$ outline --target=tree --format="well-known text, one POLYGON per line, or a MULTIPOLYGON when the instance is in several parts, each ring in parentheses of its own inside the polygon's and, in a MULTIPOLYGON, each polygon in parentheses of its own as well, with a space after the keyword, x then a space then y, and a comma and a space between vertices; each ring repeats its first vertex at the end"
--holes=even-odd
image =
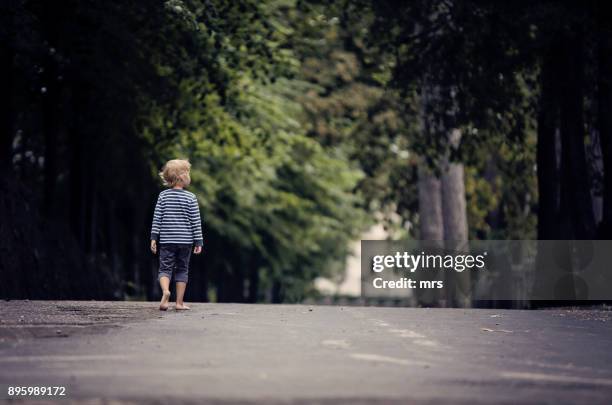
POLYGON ((283 44, 287 35, 279 18, 282 9, 292 5, 281 2, 175 0, 146 2, 72 0, 52 5, 39 1, 6 3, 2 29, 2 81, 11 81, 2 118, 2 152, 17 180, 2 185, 2 231, 11 238, 2 238, 3 248, 15 252, 14 258, 1 258, 0 274, 6 276, 21 268, 31 269, 13 283, 0 287, 3 296, 38 298, 110 298, 155 296, 154 262, 145 247, 158 185, 157 172, 164 160, 182 155, 193 160, 193 187, 199 194, 206 232, 206 258, 194 263, 191 299, 260 300, 276 285, 276 299, 296 300, 312 292, 312 280, 319 274, 333 271, 345 251, 344 241, 354 235, 361 218, 358 199, 352 192, 360 173, 350 168, 345 158, 306 138, 292 117, 299 111, 283 93, 285 86, 273 86, 274 79, 286 84, 298 62, 283 44))

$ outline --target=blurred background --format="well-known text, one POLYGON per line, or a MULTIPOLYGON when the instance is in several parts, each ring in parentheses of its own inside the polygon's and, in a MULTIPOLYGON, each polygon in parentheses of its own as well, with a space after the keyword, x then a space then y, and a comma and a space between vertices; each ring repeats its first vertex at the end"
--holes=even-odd
POLYGON ((188 158, 192 163, 192 191, 198 195, 203 222, 204 255, 192 257, 188 300, 225 302, 303 302, 359 296, 359 240, 364 239, 420 239, 456 241, 475 239, 612 239, 612 16, 604 2, 423 0, 407 1, 342 1, 108 0, 5 0, 0 3, 0 278, 0 297, 40 299, 157 299, 157 259, 148 249, 153 207, 162 186, 156 173, 168 158, 188 158))

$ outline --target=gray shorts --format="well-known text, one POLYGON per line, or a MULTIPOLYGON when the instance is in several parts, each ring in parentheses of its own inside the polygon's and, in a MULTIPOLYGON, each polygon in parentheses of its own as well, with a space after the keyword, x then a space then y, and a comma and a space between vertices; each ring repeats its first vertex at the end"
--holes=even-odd
POLYGON ((187 282, 188 278, 189 262, 193 245, 181 244, 159 244, 159 265, 158 280, 162 277, 167 277, 171 280, 173 271, 175 275, 175 282, 187 282))

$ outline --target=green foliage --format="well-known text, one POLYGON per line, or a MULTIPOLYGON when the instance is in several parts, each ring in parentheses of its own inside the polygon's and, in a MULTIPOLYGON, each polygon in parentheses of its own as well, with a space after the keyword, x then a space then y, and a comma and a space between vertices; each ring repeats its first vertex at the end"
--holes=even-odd
POLYGON ((428 113, 431 120, 462 129, 463 139, 460 149, 450 158, 463 161, 466 167, 466 192, 470 238, 503 238, 533 235, 535 223, 534 207, 536 182, 533 167, 535 156, 532 114, 528 104, 533 101, 533 80, 529 74, 514 73, 527 56, 504 48, 509 41, 522 39, 522 33, 515 33, 511 22, 503 20, 496 31, 491 18, 496 8, 484 6, 473 11, 462 5, 450 8, 443 2, 414 2, 401 4, 352 0, 337 2, 306 2, 299 7, 300 13, 293 23, 300 35, 295 39, 293 47, 303 60, 300 76, 311 86, 298 99, 305 109, 304 125, 310 135, 324 143, 342 148, 366 175, 358 185, 370 213, 381 219, 395 237, 418 237, 416 223, 418 219, 417 163, 422 156, 435 168, 448 148, 445 134, 423 131, 421 93, 424 82, 434 79, 443 94, 428 113), (481 38, 481 30, 494 31, 481 38), (432 13, 439 17, 430 21, 432 13))
MULTIPOLYGON (((193 164, 192 189, 198 195, 204 220, 205 260, 195 264, 191 299, 206 299, 211 287, 216 288, 209 298, 234 301, 270 299, 298 300, 313 292, 312 282, 317 276, 339 271, 346 255, 348 241, 354 239, 366 220, 356 186, 363 176, 340 148, 326 147, 306 135, 300 120, 304 109, 291 95, 302 91, 303 82, 294 77, 302 64, 287 43, 293 32, 283 18, 296 7, 292 1, 224 1, 220 0, 114 1, 72 0, 56 5, 40 1, 11 3, 4 6, 2 37, 16 54, 12 68, 19 72, 17 90, 7 96, 19 101, 12 125, 21 135, 15 139, 20 151, 29 149, 27 162, 22 152, 16 153, 14 170, 40 197, 40 209, 50 200, 49 217, 70 225, 77 249, 75 262, 89 263, 83 275, 102 268, 114 282, 115 296, 145 292, 152 297, 151 262, 145 243, 150 228, 151 212, 159 185, 157 172, 167 158, 188 157, 193 164), (36 166, 39 157, 57 165, 36 166), (48 125, 48 116, 57 117, 56 125, 48 125), (47 184, 59 187, 57 193, 50 193, 47 184)), ((62 293, 76 294, 67 287, 62 293)))
MULTIPOLYGON (((426 114, 428 118, 463 131, 462 145, 452 157, 465 163, 470 238, 529 238, 534 234, 535 175, 534 92, 533 54, 526 52, 552 33, 524 28, 523 13, 501 3, 426 1, 403 3, 380 1, 209 0, 121 1, 69 0, 57 3, 35 0, 3 3, 0 30, 3 84, 10 109, 1 123, 13 133, 9 157, 16 180, 30 190, 32 209, 45 214, 23 229, 44 228, 51 234, 71 234, 71 239, 55 248, 65 260, 47 269, 70 267, 65 274, 97 275, 97 297, 154 296, 151 258, 144 243, 150 228, 150 217, 159 183, 157 172, 166 159, 184 156, 193 162, 192 188, 199 198, 204 221, 205 255, 196 265, 191 291, 192 299, 297 301, 314 292, 312 281, 319 276, 334 276, 343 270, 348 245, 368 224, 381 219, 395 237, 415 237, 418 214, 417 164, 424 156, 433 167, 448 150, 445 134, 421 130, 421 89, 435 80, 442 96, 426 114)), ((535 22, 553 18, 556 7, 534 7, 535 22)), ((75 296, 76 286, 66 284, 60 288, 62 296, 75 296)), ((41 258, 53 257, 52 248, 42 249, 41 258)), ((37 248, 24 244, 24 253, 37 248)))
MULTIPOLYGON (((305 137, 297 117, 301 114, 302 106, 291 99, 290 94, 300 91, 301 82, 286 76, 270 80, 261 80, 258 67, 268 72, 266 65, 259 63, 246 70, 260 48, 277 55, 283 36, 292 32, 273 16, 283 3, 271 3, 259 8, 257 13, 263 13, 252 27, 241 23, 234 35, 245 39, 244 43, 232 36, 232 41, 224 42, 227 52, 216 58, 235 62, 221 66, 226 87, 221 92, 196 71, 183 78, 178 85, 179 96, 173 116, 176 122, 169 126, 160 115, 152 115, 145 128, 145 134, 161 157, 188 156, 193 164, 193 189, 199 196, 206 229, 218 239, 214 244, 233 251, 211 252, 210 264, 214 270, 235 273, 233 267, 256 258, 258 275, 263 283, 280 282, 284 299, 300 299, 309 289, 308 285, 319 275, 328 275, 345 258, 348 243, 362 226, 365 219, 360 209, 360 198, 352 192, 362 176, 358 170, 351 169, 348 160, 341 151, 323 147, 315 140, 305 137), (279 30, 269 38, 259 23, 262 18, 279 30), (261 42, 255 47, 246 47, 257 37, 261 42), (173 140, 166 145, 157 142, 166 138, 173 140)), ((299 63, 286 48, 278 58, 268 63, 283 65, 274 70, 288 72, 299 63)), ((231 18, 243 20, 245 16, 230 7, 223 28, 233 33, 231 18)), ((207 34, 199 31, 193 40, 206 42, 207 34)))
MULTIPOLYGON (((418 1, 400 4, 388 1, 363 2, 355 1, 356 19, 367 10, 373 14, 365 36, 367 45, 381 62, 381 77, 388 77, 386 84, 397 90, 404 105, 405 135, 409 150, 422 157, 436 170, 446 154, 465 165, 466 193, 470 238, 529 238, 535 235, 535 212, 536 190, 534 113, 532 107, 537 89, 530 69, 535 60, 530 48, 536 43, 524 20, 525 15, 520 7, 474 2, 418 1), (448 130, 458 128, 462 132, 461 146, 457 149, 449 147, 448 130), (424 92, 432 93, 436 99, 422 107, 424 92), (435 124, 424 130, 420 123, 424 120, 435 124)), ((407 204, 414 213, 416 203, 407 204)), ((414 173, 409 174, 415 182, 414 173)))
POLYGON ((301 3, 293 14, 289 14, 288 19, 296 34, 291 39, 291 47, 302 61, 301 68, 297 77, 303 80, 302 91, 291 96, 302 106, 304 112, 299 118, 308 135, 327 147, 338 149, 357 167, 365 174, 358 183, 358 192, 364 197, 364 208, 369 212, 372 223, 375 217, 400 234, 405 233, 414 213, 415 184, 410 177, 414 162, 409 152, 405 136, 411 123, 403 118, 404 105, 395 89, 385 87, 385 73, 364 43, 372 15, 368 10, 357 18, 349 10, 356 11, 354 2, 342 1, 331 4, 312 2, 301 3), (398 224, 398 211, 402 215, 398 224))

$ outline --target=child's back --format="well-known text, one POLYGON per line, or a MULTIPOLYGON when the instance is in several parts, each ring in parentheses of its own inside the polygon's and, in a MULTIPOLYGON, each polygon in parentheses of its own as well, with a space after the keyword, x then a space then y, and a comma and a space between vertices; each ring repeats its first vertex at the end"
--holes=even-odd
POLYGON ((157 240, 161 244, 185 244, 201 246, 203 242, 199 209, 196 196, 192 193, 186 190, 179 188, 172 188, 164 190, 160 193, 154 214, 151 239, 157 240))

